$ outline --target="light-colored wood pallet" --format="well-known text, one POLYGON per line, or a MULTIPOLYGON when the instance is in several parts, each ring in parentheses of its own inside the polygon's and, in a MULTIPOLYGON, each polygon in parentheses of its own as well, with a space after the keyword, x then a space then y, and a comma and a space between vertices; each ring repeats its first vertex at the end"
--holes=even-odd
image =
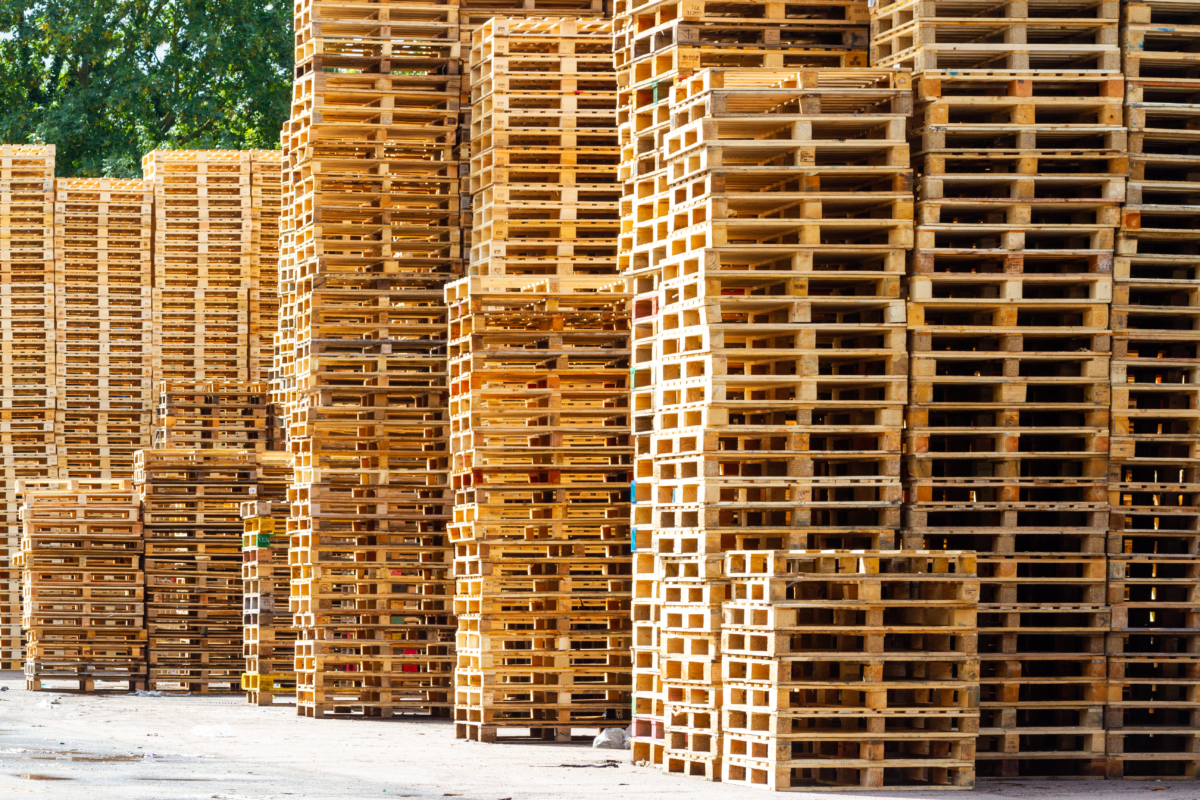
POLYGON ((289 448, 296 458, 290 525, 298 714, 315 718, 338 716, 390 717, 411 714, 448 716, 453 702, 454 630, 451 597, 451 558, 445 528, 450 513, 443 284, 462 273, 459 118, 462 87, 457 4, 378 4, 370 9, 352 3, 316 2, 297 6, 297 72, 292 113, 284 141, 281 291, 278 392, 287 410, 289 448), (393 48, 392 34, 423 43, 419 48, 393 48))
POLYGON ((64 477, 73 478, 132 478, 134 452, 149 445, 151 400, 151 354, 153 334, 151 272, 153 186, 141 180, 89 179, 58 179, 55 202, 56 237, 55 282, 57 412, 55 433, 64 477))
POLYGON ((136 496, 130 480, 70 480, 22 482, 17 489, 22 496, 22 624, 26 637, 25 676, 30 690, 96 692, 144 690, 147 671, 142 569, 142 528, 136 496), (83 563, 90 558, 100 562, 94 565, 83 563))
MULTIPOLYGON (((947 551, 733 551, 724 557, 731 595, 722 607, 722 781, 780 790, 826 789, 969 788, 974 784, 974 752, 979 723, 979 656, 977 652, 977 609, 979 587, 973 555, 947 551)), ((685 656, 666 654, 668 672, 685 656)))
POLYGON ((281 237, 280 228, 283 202, 282 185, 282 167, 283 153, 279 150, 257 150, 251 152, 251 211, 253 223, 252 236, 251 282, 249 316, 249 379, 253 381, 269 381, 274 367, 274 336, 279 326, 281 237))
POLYGON ((253 237, 251 153, 247 151, 154 151, 143 157, 143 177, 154 186, 154 284, 153 305, 155 318, 153 380, 249 380, 250 293, 252 289, 253 237))
POLYGON ((899 526, 902 412, 906 396, 905 311, 899 290, 913 228, 912 178, 904 127, 913 101, 908 73, 882 70, 710 70, 675 83, 661 136, 663 175, 638 182, 624 228, 634 243, 633 402, 635 429, 646 431, 636 448, 634 502, 635 757, 669 771, 718 781, 726 768, 735 779, 759 782, 762 764, 731 761, 722 719, 725 694, 722 610, 732 591, 723 556, 730 550, 832 548, 894 549, 899 526), (856 174, 852 187, 840 183, 848 170, 856 174))
POLYGON ((1194 96, 1200 85, 1191 67, 1200 38, 1200 3, 1153 0, 1124 4, 1122 38, 1126 78, 1125 121, 1128 126, 1130 172, 1127 199, 1117 240, 1112 311, 1112 433, 1108 491, 1112 508, 1108 546, 1108 600, 1112 607, 1112 629, 1107 638, 1107 776, 1114 779, 1193 780, 1200 774, 1200 754, 1195 733, 1200 716, 1195 688, 1200 672, 1196 635, 1200 628, 1195 597, 1200 542, 1195 529, 1200 516, 1195 439, 1197 395, 1190 377, 1200 363, 1200 335, 1188 321, 1196 315, 1200 236, 1193 221, 1200 210, 1194 199, 1193 136, 1200 112, 1194 96))
POLYGON ((295 670, 294 665, 296 632, 290 610, 290 568, 288 563, 289 541, 287 530, 287 487, 291 480, 290 458, 285 454, 259 454, 260 476, 258 499, 243 503, 241 510, 243 520, 242 555, 244 654, 246 664, 241 680, 242 689, 246 691, 248 702, 255 705, 273 705, 277 698, 295 702, 295 670))
POLYGON ((907 413, 904 548, 977 550, 980 582, 981 721, 976 756, 979 777, 1104 777, 1106 740, 1103 718, 1107 681, 1103 644, 1113 617, 1106 598, 1108 503, 1110 319, 1114 250, 1129 162, 1120 102, 1125 94, 1118 47, 1118 4, 1012 4, 987 8, 969 0, 962 3, 885 2, 872 9, 872 57, 877 66, 908 66, 917 73, 915 114, 910 132, 918 175, 916 236, 909 270, 910 394, 907 413))
POLYGON ((1035 1, 996 5, 983 0, 956 0, 947 3, 930 0, 896 0, 877 3, 871 10, 871 59, 874 66, 906 68, 916 72, 939 69, 1068 70, 1119 71, 1121 67, 1118 33, 1121 4, 1117 0, 1058 2, 1039 8, 1035 1))
POLYGON ((18 480, 59 477, 59 463, 53 424, 56 399, 54 318, 55 243, 54 194, 55 149, 53 145, 0 145, 0 261, 0 427, 0 468, 6 487, 0 499, 0 586, 0 667, 20 670, 24 657, 21 628, 20 572, 24 563, 20 553, 22 528, 18 516, 19 501, 15 490, 18 480))
POLYGON ((150 688, 166 691, 215 692, 240 692, 243 666, 241 548, 242 524, 239 506, 255 497, 259 474, 257 453, 243 450, 158 449, 138 451, 134 479, 142 503, 146 549, 146 609, 150 688))
POLYGON ((266 382, 221 381, 184 382, 169 381, 158 384, 155 412, 154 444, 158 448, 255 450, 261 452, 278 449, 277 443, 272 439, 275 429, 274 419, 275 409, 269 402, 269 386, 266 382))

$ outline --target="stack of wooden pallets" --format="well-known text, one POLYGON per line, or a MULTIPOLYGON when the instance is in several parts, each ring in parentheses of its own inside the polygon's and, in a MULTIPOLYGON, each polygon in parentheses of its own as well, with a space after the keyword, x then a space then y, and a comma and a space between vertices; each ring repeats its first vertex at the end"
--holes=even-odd
POLYGON ((250 703, 256 705, 272 705, 277 697, 295 698, 295 680, 294 659, 296 634, 290 610, 290 570, 288 562, 289 542, 286 529, 288 512, 287 489, 292 477, 291 457, 281 453, 259 453, 256 499, 242 503, 241 512, 244 524, 242 544, 243 616, 243 649, 245 664, 241 685, 250 703))
POLYGON ((273 361, 271 373, 271 402, 275 409, 275 431, 272 438, 287 450, 290 413, 295 397, 296 253, 294 243, 294 231, 297 221, 293 213, 295 192, 298 182, 293 176, 294 172, 291 155, 289 131, 285 128, 281 135, 281 210, 279 224, 278 298, 279 306, 277 325, 273 335, 273 361))
POLYGON ((276 431, 274 421, 275 409, 269 402, 269 387, 268 383, 237 381, 171 381, 158 384, 155 413, 154 448, 254 450, 260 452, 278 449, 272 438, 276 431))
POLYGON ((23 622, 27 638, 25 671, 28 689, 84 692, 145 689, 146 667, 142 559, 143 545, 137 498, 130 480, 73 480, 24 481, 18 490, 22 492, 23 622))
POLYGON ((20 669, 22 661, 19 553, 21 532, 16 484, 21 479, 43 480, 58 477, 58 467, 54 428, 55 401, 54 220, 54 146, 35 145, 0 145, 0 364, 0 468, 4 483, 0 506, 0 669, 20 669))
POLYGON ((973 555, 952 552, 844 551, 775 551, 727 553, 724 567, 732 596, 724 603, 722 628, 724 781, 779 790, 906 787, 970 788, 974 781, 974 754, 979 717, 976 612, 979 590, 973 555))
POLYGON ((472 185, 475 203, 469 278, 448 286, 454 503, 455 603, 458 625, 455 718, 458 737, 494 742, 501 734, 569 742, 573 730, 629 726, 630 573, 628 523, 630 475, 627 295, 616 271, 616 237, 620 222, 610 22, 569 19, 496 17, 473 32, 470 67, 472 98, 472 185))
POLYGON ((1196 593, 1200 577, 1200 454, 1197 450, 1200 403, 1197 370, 1200 366, 1200 175, 1200 82, 1195 67, 1200 40, 1200 3, 1193 0, 1150 1, 1125 4, 1123 39, 1131 172, 1114 267, 1111 461, 1109 475, 1112 528, 1109 543, 1109 598, 1114 616, 1108 642, 1109 690, 1106 725, 1109 778, 1196 778, 1200 776, 1200 610, 1196 593))
POLYGON ((143 174, 154 190, 154 307, 153 379, 156 386, 160 381, 249 380, 249 314, 252 283, 252 253, 251 154, 247 151, 155 151, 143 157, 143 174))
POLYGON ((153 406, 151 356, 154 327, 152 313, 151 258, 153 187, 146 181, 79 178, 57 180, 55 202, 55 283, 57 402, 55 433, 63 478, 132 478, 135 452, 150 445, 153 406))
MULTIPOLYGON (((460 56, 466 67, 472 47, 472 39, 475 32, 494 17, 512 19, 547 18, 552 20, 566 18, 581 20, 604 20, 608 3, 603 0, 458 0, 458 33, 460 41, 460 56)), ((469 247, 470 232, 473 227, 473 191, 468 177, 472 146, 472 81, 465 78, 461 85, 460 126, 458 156, 462 165, 461 200, 461 225, 464 232, 464 246, 469 247)))
POLYGON ((867 61, 868 8, 866 0, 822 0, 784 5, 758 0, 733 4, 676 0, 615 0, 613 55, 620 87, 617 102, 620 135, 623 227, 620 243, 622 267, 634 282, 632 289, 650 303, 658 276, 654 243, 664 240, 654 226, 669 203, 665 137, 671 128, 670 109, 671 87, 704 68, 754 67, 768 69, 812 67, 862 67, 867 61))
POLYGON ((282 151, 257 150, 251 152, 251 251, 248 332, 248 380, 261 382, 270 381, 274 367, 274 337, 279 327, 282 194, 282 151))
POLYGON ((290 180, 291 246, 295 263, 294 395, 288 432, 297 479, 291 491, 292 597, 300 633, 296 648, 298 712, 304 716, 450 714, 454 658, 451 553, 446 531, 450 505, 444 283, 462 274, 459 169, 456 150, 460 96, 458 10, 456 1, 419 5, 393 0, 366 5, 322 0, 307 0, 296 4, 296 73, 285 170, 290 180))
POLYGON ((257 497, 257 455, 254 451, 167 449, 138 451, 135 478, 142 505, 146 560, 146 623, 148 632, 149 688, 158 690, 200 693, 238 691, 244 664, 242 636, 241 504, 257 497))
POLYGON ((905 127, 912 100, 908 73, 890 70, 813 69, 797 71, 706 70, 675 85, 666 148, 667 201, 655 223, 654 256, 662 276, 656 292, 635 304, 636 349, 644 348, 646 374, 634 378, 635 426, 648 432, 637 448, 635 507, 635 759, 662 765, 666 771, 716 778, 722 775, 722 683, 721 612, 731 590, 724 557, 732 550, 858 548, 891 551, 900 522, 900 445, 906 387, 905 320, 900 285, 912 232, 912 192, 905 127))
POLYGON ((977 757, 980 776, 1103 776, 1105 769, 1106 634, 1111 621, 1105 595, 1109 416, 1109 320, 1115 235, 1124 196, 1127 162, 1116 1, 1015 2, 907 0, 877 3, 872 10, 872 65, 913 70, 917 97, 911 129, 919 187, 916 238, 909 276, 910 404, 907 413, 907 494, 904 547, 977 551, 980 582, 981 729, 977 757))

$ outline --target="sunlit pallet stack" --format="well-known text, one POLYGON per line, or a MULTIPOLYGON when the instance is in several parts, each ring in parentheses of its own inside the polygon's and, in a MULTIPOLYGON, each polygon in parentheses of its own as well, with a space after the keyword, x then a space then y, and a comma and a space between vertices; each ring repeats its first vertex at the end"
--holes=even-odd
POLYGON ((1112 397, 1112 447, 1108 489, 1113 514, 1109 544, 1109 600, 1113 608, 1112 631, 1108 638, 1107 752, 1109 778, 1200 778, 1200 475, 1200 384, 1200 80, 1195 66, 1200 42, 1200 2, 1193 0, 1150 1, 1125 3, 1123 41, 1131 172, 1114 267, 1112 397))
POLYGON ((251 153, 247 151, 155 151, 143 157, 143 175, 154 189, 153 308, 155 326, 153 348, 153 384, 163 381, 249 380, 250 314, 253 227, 251 195, 251 153))
MULTIPOLYGON (((636 456, 634 501, 640 505, 633 518, 634 528, 649 536, 653 464, 651 450, 656 411, 655 362, 659 356, 660 290, 663 261, 668 257, 666 220, 671 202, 665 138, 672 129, 670 104, 673 85, 708 67, 749 66, 770 69, 785 67, 852 67, 865 65, 868 12, 865 0, 833 0, 784 6, 762 2, 724 4, 666 1, 615 0, 613 57, 618 79, 618 126, 621 151, 622 225, 618 246, 618 265, 633 296, 632 362, 633 438, 636 456)), ((651 631, 659 614, 653 594, 642 594, 635 603, 635 645, 654 648, 651 631)), ((635 652, 635 681, 656 682, 649 654, 635 652)), ((634 714, 661 716, 661 708, 651 711, 657 691, 645 688, 634 714)), ((648 544, 635 546, 648 558, 648 544)), ((651 737, 662 743, 661 728, 651 737)))
POLYGON ((245 668, 240 682, 252 705, 272 705, 276 698, 295 701, 295 676, 294 661, 296 633, 290 610, 290 570, 288 562, 289 542, 286 529, 288 512, 287 489, 292 477, 290 457, 283 453, 259 453, 256 499, 242 503, 241 511, 244 524, 242 546, 243 614, 243 648, 245 668))
POLYGON ((148 633, 149 689, 172 692, 209 693, 239 691, 243 672, 241 544, 243 529, 240 504, 256 498, 258 479, 257 455, 254 451, 164 449, 138 451, 134 478, 142 505, 145 543, 146 623, 148 633))
POLYGON ((27 635, 25 673, 29 690, 96 692, 146 688, 146 633, 144 624, 142 556, 143 544, 137 497, 130 480, 75 479, 22 482, 23 625, 27 635))
POLYGON ((57 180, 55 202, 55 284, 57 403, 55 430, 61 473, 64 478, 132 478, 135 451, 150 446, 153 409, 152 364, 153 325, 151 263, 153 185, 141 180, 74 178, 57 180))
POLYGON ((0 388, 0 473, 4 477, 0 502, 0 669, 20 669, 22 661, 19 553, 21 536, 16 481, 53 479, 59 475, 54 429, 55 400, 54 223, 53 187, 56 153, 52 145, 0 145, 0 388))
POLYGON ((721 625, 724 702, 722 711, 723 781, 778 790, 845 788, 872 789, 929 787, 967 789, 974 784, 974 753, 979 722, 976 608, 979 594, 974 555, 953 552, 765 550, 727 553, 724 568, 730 587, 721 625))
POLYGON ((251 150, 251 213, 252 225, 247 356, 250 381, 265 382, 271 379, 274 367, 274 337, 279 328, 280 290, 282 191, 282 162, 284 154, 280 151, 251 150))
POLYGON ((285 227, 295 263, 294 398, 290 411, 289 448, 296 462, 290 519, 293 612, 300 632, 296 648, 298 712, 304 716, 429 714, 450 715, 454 656, 451 553, 445 529, 450 510, 444 283, 462 274, 459 169, 456 152, 460 90, 457 2, 414 4, 392 0, 366 5, 308 0, 296 4, 296 72, 287 150, 292 223, 285 227))
POLYGON ((899 522, 902 413, 906 395, 905 312, 899 289, 912 236, 912 189, 905 129, 912 99, 908 73, 891 70, 812 69, 808 70, 706 70, 675 85, 664 154, 669 191, 655 221, 654 257, 662 274, 656 292, 634 303, 638 353, 633 400, 649 434, 639 441, 634 514, 635 756, 674 772, 717 779, 723 774, 721 609, 732 588, 723 568, 728 551, 763 549, 894 549, 899 522))
POLYGON ((449 286, 452 443, 454 488, 455 606, 458 623, 455 718, 458 737, 487 741, 515 735, 568 742, 573 730, 628 726, 630 690, 628 495, 630 478, 627 296, 616 272, 615 241, 620 219, 610 22, 592 20, 497 17, 473 34, 470 65, 472 100, 472 187, 475 204, 469 277, 449 286))
POLYGON ((255 450, 261 452, 279 449, 272 437, 276 432, 274 421, 275 407, 269 403, 269 384, 259 382, 225 381, 181 382, 183 381, 161 382, 156 388, 154 447, 158 448, 255 450))
POLYGON ((917 101, 911 130, 919 188, 916 239, 909 272, 910 404, 907 414, 907 494, 905 548, 977 550, 980 582, 981 725, 976 767, 981 777, 1052 776, 1100 777, 1105 774, 1106 635, 1109 628, 1104 544, 1108 530, 1109 376, 1113 254, 1128 166, 1122 111, 1124 91, 1118 42, 1119 3, 1114 0, 994 3, 985 0, 879 2, 872 8, 872 65, 913 70, 917 101))
POLYGON ((272 438, 286 451, 288 440, 288 425, 295 395, 296 254, 294 242, 297 219, 293 212, 298 180, 293 177, 296 169, 291 156, 289 131, 285 128, 281 135, 281 211, 279 223, 279 252, 278 275, 279 309, 276 329, 273 335, 273 361, 270 379, 271 394, 270 399, 275 409, 275 428, 272 438))

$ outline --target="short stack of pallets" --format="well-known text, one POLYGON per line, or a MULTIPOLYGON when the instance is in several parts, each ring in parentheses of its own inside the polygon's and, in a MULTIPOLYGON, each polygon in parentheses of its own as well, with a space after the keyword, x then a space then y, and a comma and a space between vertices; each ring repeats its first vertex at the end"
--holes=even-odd
POLYGON ((284 154, 280 151, 251 150, 251 255, 248 312, 248 380, 260 382, 270 381, 274 367, 274 338, 279 326, 280 294, 281 230, 283 197, 282 184, 282 162, 284 154))
POLYGON ((282 453, 258 453, 257 499, 242 503, 241 511, 244 524, 242 546, 244 672, 240 683, 249 703, 256 705, 272 705, 277 697, 295 699, 295 678, 294 661, 296 633, 290 610, 290 570, 288 562, 289 542, 286 529, 288 512, 287 489, 292 477, 291 457, 282 453))
POLYGON ((152 186, 143 180, 58 179, 55 200, 55 284, 57 400, 55 432, 62 478, 132 478, 134 453, 149 445, 153 407, 151 357, 153 331, 151 272, 152 186))
MULTIPOLYGON (((795 70, 706 70, 675 85, 665 158, 669 191, 656 227, 660 278, 656 294, 637 303, 634 325, 651 324, 657 333, 634 344, 655 354, 634 391, 637 412, 652 411, 647 447, 639 447, 635 501, 635 759, 660 764, 667 771, 717 779, 722 775, 723 656, 721 644, 722 607, 732 590, 724 559, 733 550, 849 549, 892 550, 900 522, 900 446, 907 378, 904 303, 899 290, 912 233, 912 190, 905 127, 912 100, 909 76, 903 71, 827 69, 795 70)), ((860 785, 856 771, 847 785, 860 785)))
POLYGON ((154 190, 153 307, 154 318, 153 385, 163 381, 249 380, 249 341, 253 226, 251 196, 251 153, 247 151, 155 151, 143 157, 143 174, 154 190))
POLYGON ((142 556, 143 544, 138 502, 131 480, 69 480, 22 483, 23 624, 27 635, 25 673, 29 690, 85 692, 144 689, 146 677, 146 633, 144 625, 142 556))
POLYGON ((274 417, 275 409, 269 402, 269 387, 267 383, 236 381, 214 381, 192 382, 171 381, 158 384, 154 437, 154 448, 254 450, 260 452, 278 449, 272 438, 275 432, 274 417))
MULTIPOLYGON (((665 137, 671 129, 670 110, 671 88, 679 81, 704 68, 753 67, 767 69, 814 67, 861 67, 867 64, 868 9, 866 0, 821 0, 783 5, 759 0, 731 4, 678 0, 615 0, 613 57, 619 85, 617 104, 621 152, 620 176, 624 187, 620 246, 622 271, 629 276, 638 302, 652 303, 659 273, 656 244, 666 240, 655 226, 668 202, 665 137)), ((638 370, 649 367, 638 361, 638 370)))
POLYGON ((620 222, 610 22, 569 19, 496 17, 473 32, 470 67, 472 98, 472 185, 475 206, 469 277, 448 286, 454 505, 455 607, 458 624, 455 716, 457 737, 494 742, 499 736, 569 741, 573 730, 629 726, 631 585, 628 530, 630 476, 627 295, 616 271, 616 237, 620 222))
POLYGON ((138 451, 134 478, 142 505, 145 542, 146 624, 148 633, 149 689, 161 691, 203 693, 238 691, 243 670, 241 544, 242 531, 241 503, 257 498, 257 455, 254 451, 224 450, 163 449, 138 451))
POLYGON ((976 612, 979 590, 973 555, 952 552, 846 551, 734 551, 725 556, 731 597, 723 606, 722 643, 724 675, 723 740, 725 782, 783 790, 838 788, 876 789, 899 787, 971 788, 974 781, 974 754, 979 717, 976 612))
POLYGON ((56 377, 55 373, 54 250, 54 189, 55 151, 52 145, 0 145, 0 468, 4 483, 0 506, 0 669, 22 668, 20 574, 19 556, 21 535, 17 481, 54 479, 59 476, 54 427, 56 377))
POLYGON ((1200 778, 1200 489, 1198 439, 1200 424, 1200 160, 1200 79, 1196 70, 1200 33, 1200 1, 1126 3, 1123 42, 1131 171, 1114 269, 1112 439, 1109 492, 1112 507, 1108 586, 1113 618, 1108 644, 1109 695, 1107 709, 1108 774, 1109 778, 1200 778))
POLYGON ((1127 155, 1121 108, 1124 94, 1118 43, 1118 1, 992 3, 988 0, 878 2, 872 10, 872 65, 913 70, 917 97, 911 132, 918 189, 916 240, 909 273, 910 387, 906 444, 905 548, 977 551, 980 583, 981 728, 977 758, 980 777, 1053 776, 1099 777, 1105 775, 1104 707, 1107 695, 1104 644, 1111 616, 1105 597, 1109 415, 1110 307, 1115 233, 1124 196, 1127 155))
POLYGON ((287 148, 295 267, 294 398, 290 411, 289 444, 295 467, 290 518, 293 613, 300 632, 296 647, 298 714, 311 717, 422 714, 448 716, 452 704, 455 624, 452 615, 452 554, 446 534, 450 500, 444 284, 462 273, 459 171, 456 148, 461 85, 456 1, 421 5, 393 0, 365 5, 307 0, 296 4, 296 74, 287 148))

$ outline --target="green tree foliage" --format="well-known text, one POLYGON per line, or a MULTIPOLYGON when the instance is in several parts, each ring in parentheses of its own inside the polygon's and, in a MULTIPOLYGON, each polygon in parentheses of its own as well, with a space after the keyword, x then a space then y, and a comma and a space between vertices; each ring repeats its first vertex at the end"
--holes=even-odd
POLYGON ((289 111, 292 59, 291 4, 277 0, 0 0, 0 142, 56 144, 59 176, 141 177, 140 155, 156 148, 274 148, 289 111))

